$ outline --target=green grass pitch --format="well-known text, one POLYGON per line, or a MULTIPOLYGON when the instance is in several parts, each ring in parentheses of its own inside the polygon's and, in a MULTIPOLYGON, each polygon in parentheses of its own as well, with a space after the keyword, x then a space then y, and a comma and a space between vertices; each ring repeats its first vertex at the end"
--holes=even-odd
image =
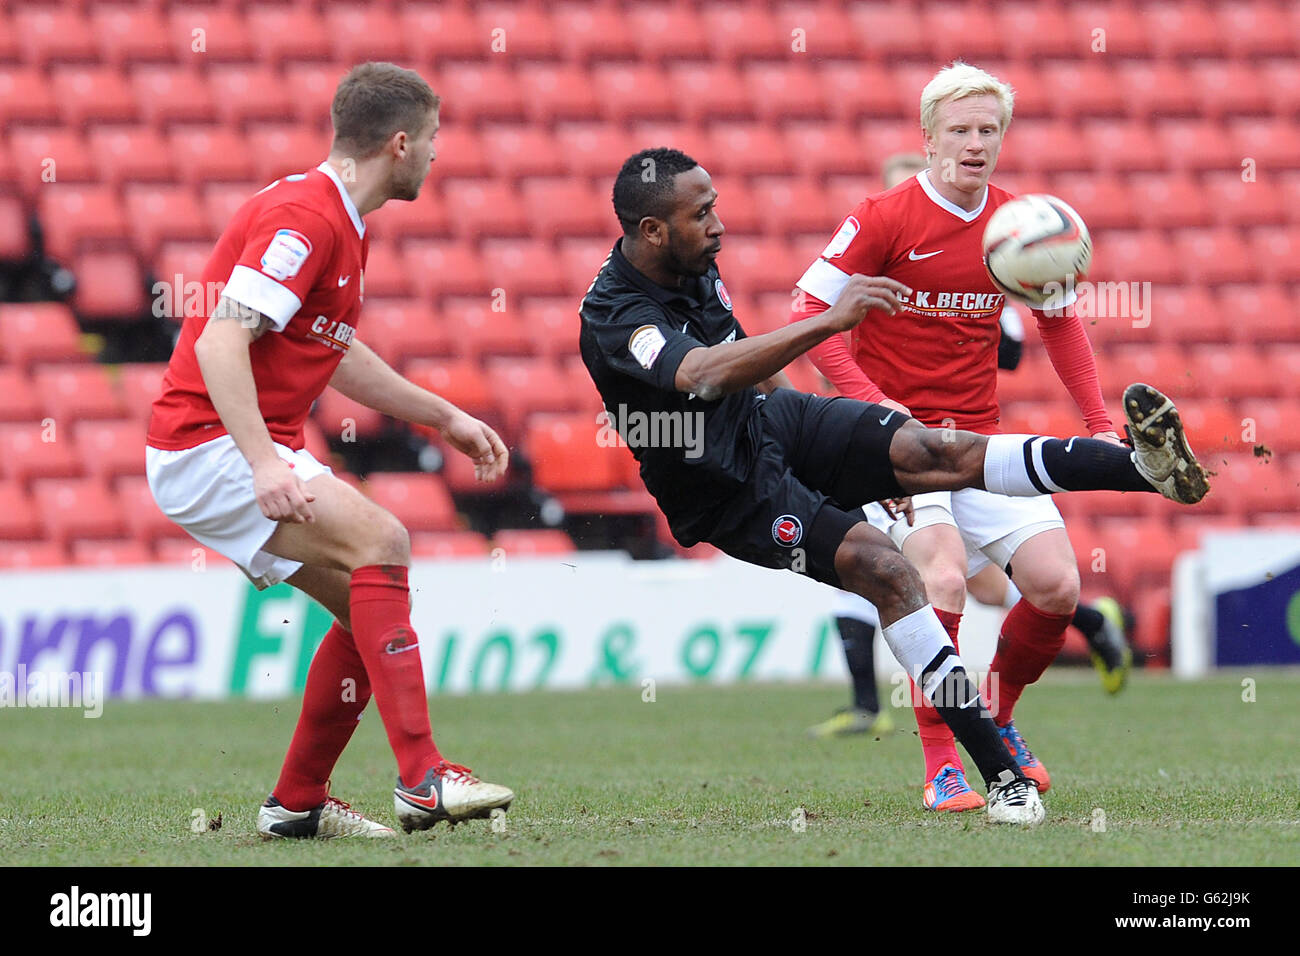
MULTIPOLYGON (((789 865, 1030 864, 1043 865, 1300 865, 1300 790, 1294 752, 1300 733, 1300 674, 1273 670, 1184 684, 1162 675, 1136 675, 1122 696, 1107 699, 1090 672, 1059 670, 1025 694, 1016 721, 1053 776, 1045 825, 1031 830, 993 827, 982 811, 936 817, 920 809, 921 760, 910 714, 896 713, 902 732, 883 739, 808 740, 802 732, 844 701, 848 691, 838 686, 659 687, 655 702, 644 702, 640 685, 586 692, 433 699, 435 734, 447 755, 516 790, 517 799, 500 833, 484 820, 383 841, 261 842, 254 833, 255 810, 274 782, 297 712, 297 701, 107 703, 101 719, 84 719, 78 710, 0 710, 0 865, 789 865), (220 830, 192 833, 195 810, 223 820, 220 830), (1243 700, 1245 677, 1255 679, 1254 701, 1243 700)), ((373 704, 335 773, 333 792, 367 814, 394 825, 391 791, 395 768, 373 704)))

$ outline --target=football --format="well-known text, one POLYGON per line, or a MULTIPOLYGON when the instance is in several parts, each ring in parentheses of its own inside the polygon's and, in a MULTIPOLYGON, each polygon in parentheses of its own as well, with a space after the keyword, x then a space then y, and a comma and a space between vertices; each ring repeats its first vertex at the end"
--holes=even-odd
POLYGON ((1061 297, 1067 285, 1085 276, 1091 262, 1092 244, 1087 226, 1075 210, 1059 198, 1042 194, 1032 194, 1019 197, 999 207, 991 217, 983 235, 983 247, 986 270, 997 287, 1008 295, 1037 307, 1061 297))

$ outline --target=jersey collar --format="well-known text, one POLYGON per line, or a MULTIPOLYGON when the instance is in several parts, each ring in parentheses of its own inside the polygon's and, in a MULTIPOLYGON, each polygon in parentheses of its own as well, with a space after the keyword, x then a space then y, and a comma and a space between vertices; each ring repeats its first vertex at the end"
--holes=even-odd
POLYGON ((317 168, 331 179, 336 187, 346 210, 360 238, 364 237, 366 227, 357 209, 339 176, 327 160, 321 163, 317 168))
POLYGON ((977 208, 971 211, 965 210, 943 197, 929 179, 927 170, 923 169, 916 174, 916 178, 926 195, 938 206, 968 223, 976 220, 983 212, 987 202, 988 194, 987 184, 983 195, 977 208))

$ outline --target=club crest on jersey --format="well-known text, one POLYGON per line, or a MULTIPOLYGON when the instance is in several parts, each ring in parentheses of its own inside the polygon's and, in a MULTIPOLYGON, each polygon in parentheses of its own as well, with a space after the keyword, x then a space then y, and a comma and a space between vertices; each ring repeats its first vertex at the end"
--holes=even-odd
POLYGON ((283 281, 296 276, 312 250, 312 244, 304 234, 292 229, 281 229, 276 232, 261 259, 261 271, 272 278, 283 281))
POLYGON ((860 229, 860 224, 855 217, 849 216, 843 222, 823 252, 822 257, 826 259, 832 259, 840 256, 845 252, 860 229))
POLYGON ((783 547, 795 547, 802 538, 803 531, 802 524, 798 518, 792 515, 786 514, 777 518, 772 525, 772 537, 777 544, 783 547))
POLYGON ((732 310, 732 300, 721 278, 715 279, 715 287, 718 297, 721 302, 729 311, 732 310))

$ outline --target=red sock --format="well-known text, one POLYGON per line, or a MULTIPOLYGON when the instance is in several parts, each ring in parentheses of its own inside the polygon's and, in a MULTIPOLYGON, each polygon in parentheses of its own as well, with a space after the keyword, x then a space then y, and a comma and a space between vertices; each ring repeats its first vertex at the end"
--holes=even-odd
POLYGON ((1065 632, 1074 615, 1048 614, 1021 598, 1009 612, 1003 623, 995 655, 992 662, 984 696, 998 726, 1004 727, 1011 721, 1013 709, 1025 687, 1038 679, 1056 657, 1065 641, 1065 632))
MULTIPOLYGON (((950 763, 960 769, 964 769, 958 753, 952 732, 940 715, 938 710, 927 701, 915 684, 911 682, 914 706, 925 764, 926 780, 932 780, 944 764, 950 763)), ((935 608, 935 612, 956 649, 958 630, 962 614, 935 608)))
POLYGON ((326 797, 329 778, 338 758, 350 739, 371 696, 370 682, 355 647, 353 635, 336 623, 326 633, 308 670, 302 710, 273 795, 286 808, 296 811, 308 810, 322 803, 326 797))
POLYGON ((351 577, 350 613, 357 650, 366 668, 380 714, 397 761, 402 782, 409 786, 417 785, 427 771, 442 759, 432 739, 426 691, 417 637, 410 624, 409 596, 407 568, 401 565, 373 565, 355 569, 351 577))

